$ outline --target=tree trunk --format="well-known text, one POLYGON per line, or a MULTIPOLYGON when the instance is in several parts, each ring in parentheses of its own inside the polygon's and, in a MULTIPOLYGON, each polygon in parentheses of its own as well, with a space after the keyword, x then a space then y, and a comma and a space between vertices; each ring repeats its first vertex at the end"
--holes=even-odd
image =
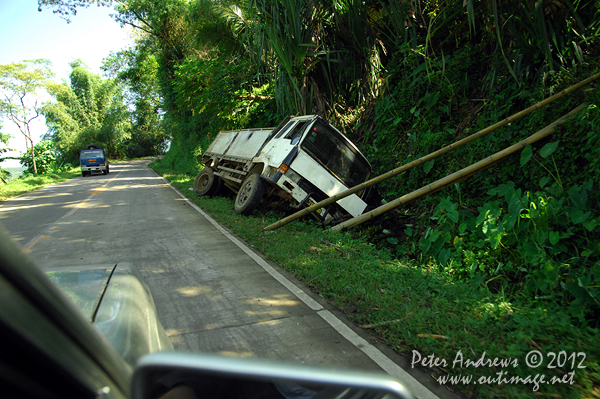
POLYGON ((32 161, 34 173, 34 175, 37 175, 37 169, 35 157, 34 145, 32 139, 29 139, 31 144, 32 161))

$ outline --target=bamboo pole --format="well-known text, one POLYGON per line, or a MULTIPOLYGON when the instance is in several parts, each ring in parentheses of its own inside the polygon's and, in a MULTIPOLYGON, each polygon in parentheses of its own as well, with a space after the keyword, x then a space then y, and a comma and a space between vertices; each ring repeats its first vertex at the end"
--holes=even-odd
POLYGON ((600 72, 526 109, 514 114, 507 118, 443 148, 395 169, 328 198, 282 219, 275 223, 264 227, 263 231, 271 231, 283 226, 318 209, 328 205, 397 175, 417 166, 443 155, 472 141, 482 137, 497 129, 525 116, 542 107, 600 78, 600 72))
POLYGON ((567 114, 526 139, 503 150, 493 155, 434 182, 375 209, 369 212, 339 224, 331 228, 332 231, 339 231, 351 228, 384 213, 442 189, 457 182, 473 175, 501 161, 508 156, 549 135, 555 130, 556 126, 565 122, 570 119, 578 112, 585 108, 587 104, 582 104, 567 114))

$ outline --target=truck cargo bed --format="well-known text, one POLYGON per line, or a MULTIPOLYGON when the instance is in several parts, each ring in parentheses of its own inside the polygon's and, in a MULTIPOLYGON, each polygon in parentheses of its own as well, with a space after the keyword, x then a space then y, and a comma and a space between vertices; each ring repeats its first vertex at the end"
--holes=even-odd
POLYGON ((244 159, 249 160, 255 157, 259 152, 265 143, 273 128, 265 129, 246 129, 230 131, 221 131, 206 151, 207 155, 213 155, 225 156, 231 158, 244 159))

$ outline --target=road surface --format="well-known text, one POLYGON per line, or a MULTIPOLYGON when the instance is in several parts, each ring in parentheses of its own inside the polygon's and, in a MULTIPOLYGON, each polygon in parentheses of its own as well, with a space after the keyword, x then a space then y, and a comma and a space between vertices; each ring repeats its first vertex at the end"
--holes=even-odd
POLYGON ((265 259, 227 231, 185 198, 147 167, 147 159, 111 165, 111 174, 80 177, 35 191, 0 203, 0 223, 41 268, 129 262, 137 266, 152 292, 160 319, 176 349, 248 357, 255 357, 297 363, 367 370, 383 370, 398 378, 419 398, 448 397, 447 391, 434 384, 426 374, 410 368, 407 360, 380 346, 348 321, 321 298, 308 290, 287 273, 265 259))

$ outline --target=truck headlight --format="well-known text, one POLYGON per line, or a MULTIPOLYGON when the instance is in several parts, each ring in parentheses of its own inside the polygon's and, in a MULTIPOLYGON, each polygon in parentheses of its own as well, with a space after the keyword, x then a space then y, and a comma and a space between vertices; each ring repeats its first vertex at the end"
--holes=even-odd
POLYGON ((285 176, 297 184, 300 182, 301 178, 300 176, 291 169, 289 169, 285 174, 285 176))

